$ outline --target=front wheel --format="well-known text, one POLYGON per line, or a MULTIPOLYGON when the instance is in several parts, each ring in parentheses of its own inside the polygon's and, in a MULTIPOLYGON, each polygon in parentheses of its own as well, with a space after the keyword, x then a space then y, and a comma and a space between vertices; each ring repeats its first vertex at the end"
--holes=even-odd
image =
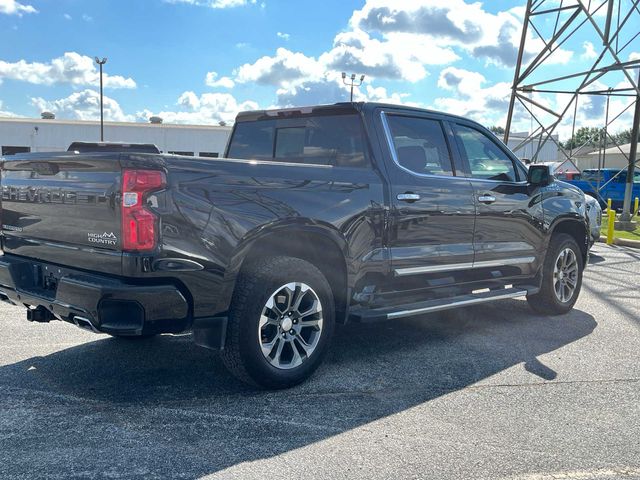
POLYGON ((583 269, 583 259, 581 250, 574 238, 566 234, 557 234, 552 237, 543 266, 542 277, 542 284, 539 293, 527 297, 528 303, 534 311, 547 315, 557 315, 569 312, 577 301, 581 288, 583 269))
POLYGON ((237 282, 230 311, 226 344, 222 354, 223 361, 231 373, 245 382, 265 388, 287 388, 302 382, 311 375, 320 364, 326 352, 334 327, 334 300, 330 286, 321 272, 313 265, 301 259, 289 257, 271 257, 259 261, 242 271, 237 282))

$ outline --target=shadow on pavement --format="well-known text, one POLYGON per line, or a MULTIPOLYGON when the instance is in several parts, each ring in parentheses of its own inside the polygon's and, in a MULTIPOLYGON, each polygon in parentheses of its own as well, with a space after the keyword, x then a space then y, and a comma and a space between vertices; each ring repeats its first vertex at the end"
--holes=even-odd
POLYGON ((0 476, 4 478, 31 471, 36 476, 46 476, 47 469, 55 469, 57 475, 69 476, 78 471, 113 471, 114 465, 132 465, 131 475, 196 478, 236 465, 296 449, 402 411, 473 384, 522 362, 532 375, 531 381, 552 380, 559 374, 539 362, 537 357, 588 336, 597 325, 592 316, 577 310, 561 317, 546 318, 533 315, 524 301, 513 301, 449 313, 382 324, 348 325, 338 329, 330 355, 311 381, 289 391, 261 392, 242 385, 227 374, 216 354, 196 347, 189 337, 162 337, 140 341, 102 339, 0 368, 0 423, 7 434, 0 436, 0 476), (31 470, 30 461, 44 466, 40 472, 31 470))
POLYGON ((628 247, 608 246, 606 261, 596 262, 593 267, 585 270, 585 277, 587 281, 583 282, 583 290, 594 296, 609 308, 618 312, 626 318, 631 319, 640 324, 640 320, 637 314, 637 305, 640 298, 640 251, 628 247), (592 274, 597 274, 597 281, 589 281, 592 274))
POLYGON ((588 264, 591 265, 595 265, 601 263, 605 261, 604 257, 595 253, 591 252, 589 255, 588 264))

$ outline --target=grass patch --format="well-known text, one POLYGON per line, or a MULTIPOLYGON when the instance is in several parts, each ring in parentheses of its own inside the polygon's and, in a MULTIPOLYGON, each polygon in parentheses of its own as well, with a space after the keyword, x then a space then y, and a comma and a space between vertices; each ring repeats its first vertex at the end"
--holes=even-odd
MULTIPOLYGON (((634 216, 633 219, 638 223, 639 227, 632 232, 622 231, 618 230, 614 230, 614 238, 620 238, 640 241, 640 216, 634 216)), ((604 210, 603 215, 601 231, 601 235, 607 237, 608 221, 608 216, 604 210)))

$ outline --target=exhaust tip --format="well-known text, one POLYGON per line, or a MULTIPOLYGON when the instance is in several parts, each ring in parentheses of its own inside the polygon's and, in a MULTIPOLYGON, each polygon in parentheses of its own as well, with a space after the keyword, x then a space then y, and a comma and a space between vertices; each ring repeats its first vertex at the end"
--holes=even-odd
POLYGON ((73 317, 73 321, 75 325, 82 329, 90 331, 96 333, 100 333, 88 318, 76 315, 73 317))

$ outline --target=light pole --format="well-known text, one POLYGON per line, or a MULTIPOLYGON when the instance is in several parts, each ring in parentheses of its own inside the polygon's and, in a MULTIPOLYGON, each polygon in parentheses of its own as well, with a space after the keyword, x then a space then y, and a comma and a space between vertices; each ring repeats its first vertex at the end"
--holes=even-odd
POLYGON ((100 77, 100 142, 104 141, 104 124, 103 103, 103 65, 107 63, 107 58, 103 57, 100 61, 99 57, 95 57, 95 62, 99 65, 100 77))
POLYGON ((344 84, 350 86, 350 101, 353 102, 353 96, 354 86, 358 86, 359 87, 363 83, 365 76, 364 74, 360 76, 359 83, 356 83, 356 74, 351 74, 348 81, 347 78, 347 74, 344 72, 342 72, 342 79, 344 84))

